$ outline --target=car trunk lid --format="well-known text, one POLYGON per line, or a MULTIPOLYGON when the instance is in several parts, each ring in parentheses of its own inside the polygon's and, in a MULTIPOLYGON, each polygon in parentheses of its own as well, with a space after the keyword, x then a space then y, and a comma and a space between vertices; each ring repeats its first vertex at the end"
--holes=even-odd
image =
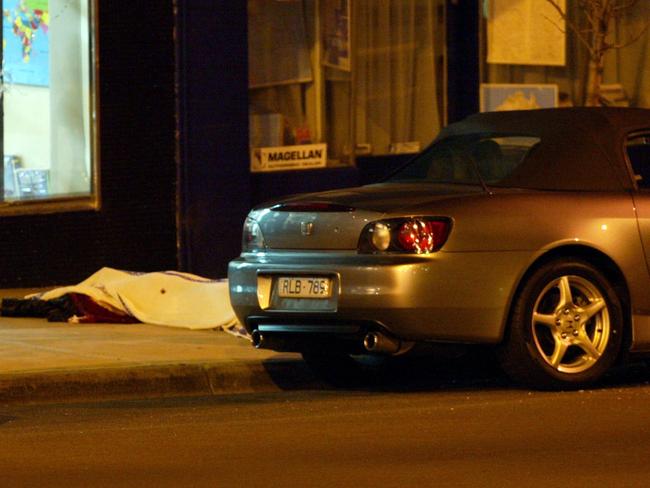
POLYGON ((363 187, 302 195, 271 203, 256 209, 251 215, 260 225, 267 248, 287 250, 352 250, 357 248, 359 238, 364 227, 369 223, 380 219, 388 213, 392 214, 399 213, 401 209, 412 209, 432 204, 437 200, 443 200, 469 193, 474 194, 482 192, 481 188, 454 185, 406 184, 377 184, 363 187))

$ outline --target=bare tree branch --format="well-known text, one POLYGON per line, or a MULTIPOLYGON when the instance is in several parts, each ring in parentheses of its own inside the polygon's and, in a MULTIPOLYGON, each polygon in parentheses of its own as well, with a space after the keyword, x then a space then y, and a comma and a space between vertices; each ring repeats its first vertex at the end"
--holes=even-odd
POLYGON ((612 30, 624 17, 629 10, 640 4, 640 0, 574 0, 586 23, 586 28, 581 26, 581 22, 570 20, 567 14, 567 8, 563 8, 560 4, 560 0, 545 0, 558 13, 567 27, 564 31, 557 23, 549 19, 560 31, 565 32, 571 30, 580 43, 586 47, 589 55, 589 60, 586 105, 597 105, 605 103, 599 91, 603 80, 605 54, 612 49, 622 49, 634 43, 647 33, 650 28, 650 22, 645 22, 642 29, 626 41, 618 43, 612 41, 612 30))
POLYGON ((563 34, 565 34, 567 33, 566 29, 562 27, 562 26, 552 19, 545 15, 544 14, 544 18, 547 20, 563 34))
POLYGON ((630 0, 626 2, 623 2, 620 4, 613 6, 614 10, 619 12, 625 10, 630 9, 640 2, 638 1, 640 0, 630 0))
MULTIPOLYGON (((585 31, 581 29, 569 19, 566 13, 562 8, 557 2, 556 0, 546 0, 558 13, 568 27, 574 32, 581 43, 586 47, 590 54, 594 52, 591 44, 589 41, 589 36, 592 32, 591 29, 585 31), (585 32, 589 35, 585 36, 582 32, 585 32)), ((561 28, 556 23, 549 19, 558 29, 564 33, 567 32, 561 28)))
POLYGON ((588 23, 594 28, 596 27, 596 22, 593 13, 594 8, 592 0, 579 0, 579 7, 584 14, 587 19, 588 23))
POLYGON ((623 43, 615 44, 610 45, 611 48, 616 49, 622 49, 634 43, 644 36, 647 31, 648 33, 648 30, 650 26, 650 24, 646 23, 641 31, 637 33, 634 37, 623 43))

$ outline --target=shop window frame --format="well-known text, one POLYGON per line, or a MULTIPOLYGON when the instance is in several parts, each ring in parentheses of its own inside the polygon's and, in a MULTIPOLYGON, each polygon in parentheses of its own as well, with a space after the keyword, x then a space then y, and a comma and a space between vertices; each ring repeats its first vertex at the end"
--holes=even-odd
MULTIPOLYGON (((100 156, 100 125, 99 76, 100 71, 99 50, 99 9, 98 0, 86 0, 88 8, 88 42, 89 69, 88 76, 88 98, 89 123, 88 140, 90 159, 90 171, 89 180, 90 186, 88 194, 63 194, 25 199, 5 200, 4 195, 0 195, 0 216, 48 214, 84 211, 99 211, 101 207, 100 156)), ((4 99, 0 97, 0 126, 2 130, 0 134, 0 148, 2 148, 4 169, 5 156, 12 156, 4 154, 4 125, 5 121, 4 106, 4 99)), ((0 72, 0 90, 4 82, 0 72)))
MULTIPOLYGON (((354 0, 350 0, 349 15, 349 46, 350 52, 348 69, 343 70, 346 74, 339 79, 327 79, 327 71, 335 69, 322 62, 325 56, 322 37, 325 14, 323 13, 324 3, 319 0, 314 0, 314 42, 310 47, 310 55, 313 71, 313 80, 306 84, 306 103, 314 113, 315 126, 312 134, 319 143, 327 144, 328 152, 326 168, 357 168, 357 159, 378 159, 411 157, 418 152, 401 152, 390 149, 367 153, 365 144, 358 141, 358 122, 357 105, 358 97, 357 68, 358 30, 355 26, 358 16, 357 7, 354 0), (332 138, 329 132, 333 123, 327 118, 328 104, 333 102, 327 101, 328 83, 346 83, 348 87, 348 97, 347 116, 345 122, 348 126, 345 143, 335 152, 331 146, 332 138)), ((434 2, 438 20, 433 29, 440 29, 442 42, 436 55, 436 64, 434 68, 439 77, 436 92, 440 121, 440 131, 449 121, 448 92, 449 88, 448 77, 448 12, 449 6, 446 1, 434 2)), ((289 171, 309 171, 309 168, 293 168, 289 171)), ((423 149, 432 141, 420 141, 423 149)), ((262 88, 248 86, 249 92, 262 88)), ((251 150, 257 149, 251 146, 251 150)))

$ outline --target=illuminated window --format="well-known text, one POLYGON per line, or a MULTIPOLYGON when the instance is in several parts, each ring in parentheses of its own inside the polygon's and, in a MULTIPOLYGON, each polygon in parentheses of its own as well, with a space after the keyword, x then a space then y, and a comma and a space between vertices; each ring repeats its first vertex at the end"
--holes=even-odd
POLYGON ((397 0, 389 2, 370 0, 248 0, 248 44, 251 166, 253 172, 354 164, 355 157, 417 152, 433 139, 443 124, 444 4, 443 0, 397 0))
POLYGON ((86 206, 94 203, 96 166, 95 121, 94 5, 93 0, 3 0, 3 26, 2 75, 4 178, 2 195, 5 207, 20 208, 20 202, 33 204, 25 207, 29 211, 34 210, 34 203, 66 202, 68 206, 76 201, 86 206))
MULTIPOLYGON (((588 7, 600 3, 565 0, 556 2, 566 14, 566 22, 559 17, 555 7, 548 2, 538 2, 514 0, 492 0, 479 2, 483 21, 481 43, 482 57, 481 82, 496 85, 502 90, 510 90, 506 105, 508 110, 517 109, 545 108, 551 106, 584 106, 589 100, 590 56, 587 47, 594 25, 602 25, 590 17, 588 7), (553 104, 539 97, 539 89, 554 86, 559 93, 553 104)), ((650 93, 647 88, 650 78, 650 58, 647 54, 650 47, 650 31, 646 28, 650 16, 650 2, 617 2, 616 12, 611 15, 610 33, 606 39, 607 50, 605 56, 598 104, 610 106, 650 107, 650 93)))

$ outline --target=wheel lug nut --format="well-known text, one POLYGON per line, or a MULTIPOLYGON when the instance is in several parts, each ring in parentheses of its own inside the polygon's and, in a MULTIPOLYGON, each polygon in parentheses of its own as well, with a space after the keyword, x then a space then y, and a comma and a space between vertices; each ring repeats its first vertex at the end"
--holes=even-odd
POLYGON ((564 314, 567 315, 571 312, 570 311, 568 308, 564 310, 564 314))
POLYGON ((575 321, 580 321, 580 315, 575 315, 574 318, 575 321))
POLYGON ((562 333, 561 335, 562 339, 566 339, 567 338, 567 334, 566 333, 562 333))
POLYGON ((579 333, 578 330, 574 330, 573 333, 574 336, 578 336, 579 333))

